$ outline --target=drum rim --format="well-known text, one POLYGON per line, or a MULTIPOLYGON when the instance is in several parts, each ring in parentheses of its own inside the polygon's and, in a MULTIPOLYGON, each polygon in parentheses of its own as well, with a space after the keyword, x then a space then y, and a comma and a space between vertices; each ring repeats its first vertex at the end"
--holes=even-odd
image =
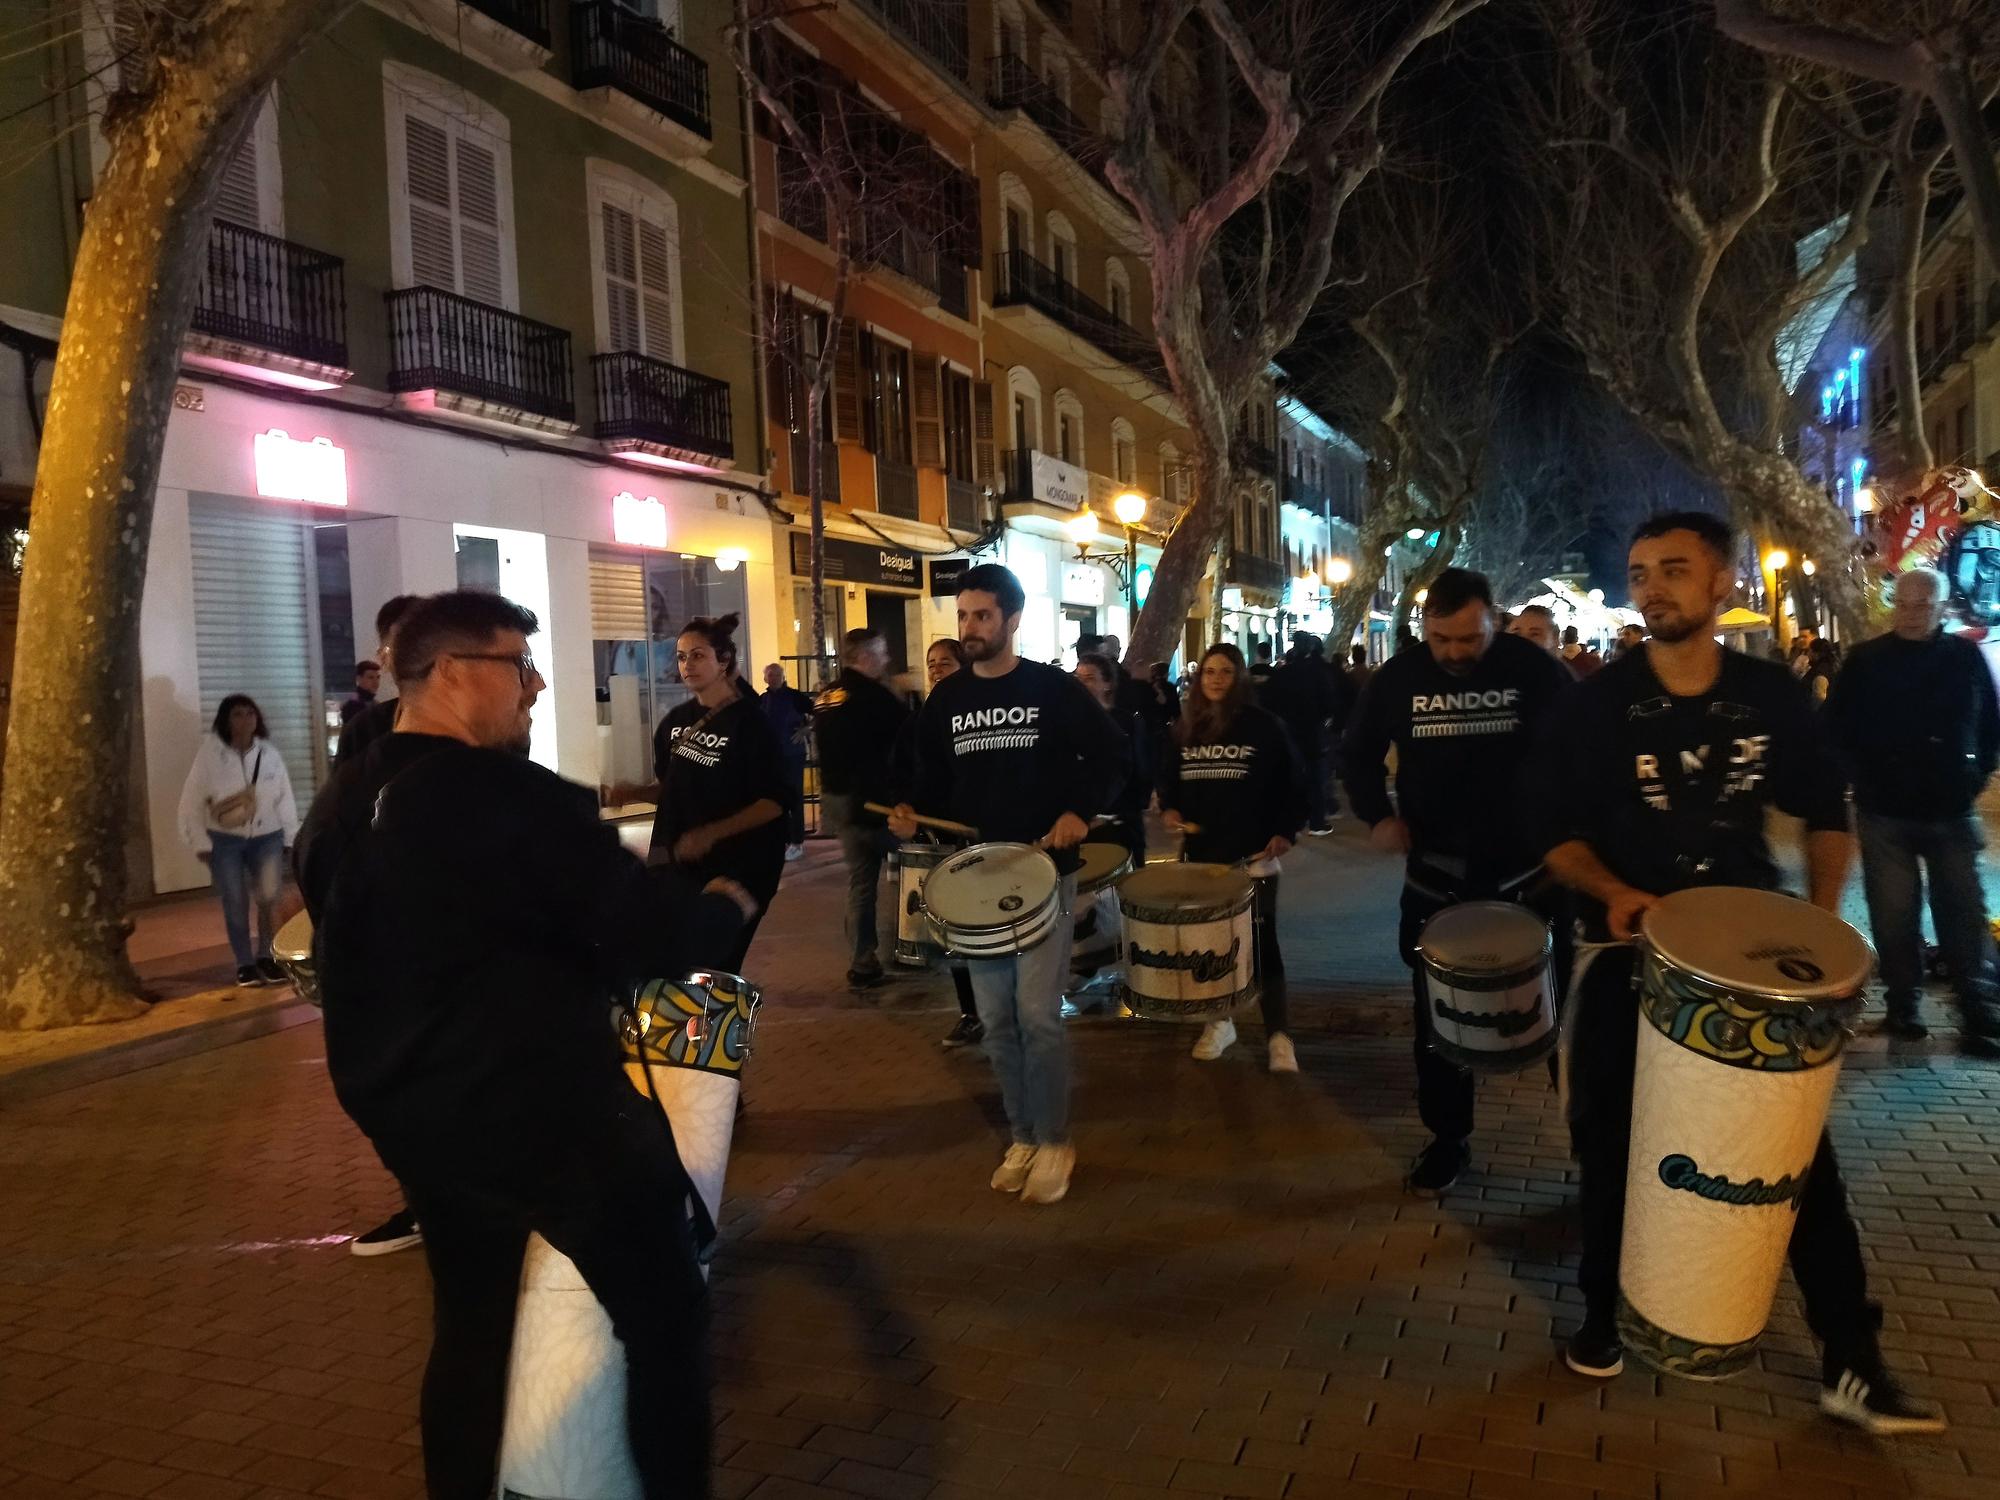
POLYGON ((1228 905, 1199 908, 1185 907, 1150 907, 1128 901, 1120 888, 1118 895, 1121 914, 1129 920, 1157 926, 1177 927, 1193 925, 1204 922, 1227 921, 1250 913, 1255 903, 1254 889, 1245 892, 1228 905), (1170 912, 1171 916, 1154 914, 1170 912))
MULTIPOLYGON (((1136 866, 1120 880, 1122 902, 1123 898, 1122 886, 1132 880, 1142 878, 1154 870, 1181 872, 1198 870, 1215 872, 1242 881, 1246 893, 1254 900, 1256 880, 1234 865, 1213 862, 1163 860, 1136 866)), ((1143 902, 1146 898, 1142 893, 1138 899, 1143 902)))
POLYGON ((1419 930, 1415 950, 1426 966, 1442 973, 1485 975, 1524 972, 1547 963, 1553 956, 1554 932, 1550 922, 1523 904, 1488 898, 1449 905, 1432 914, 1419 930), (1511 918, 1519 916, 1535 923, 1541 928, 1541 942, 1538 951, 1519 960, 1509 960, 1506 967, 1467 968, 1432 955, 1425 947, 1424 937, 1436 922, 1450 914, 1475 908, 1490 909, 1505 913, 1511 918))
MULTIPOLYGON (((1223 1011, 1231 1014, 1253 1003, 1261 997, 1261 980, 1254 976, 1248 984, 1226 996, 1211 997, 1191 1003, 1201 1009, 1188 1009, 1185 1014, 1150 1014, 1135 1000, 1154 1005, 1166 1004, 1163 998, 1134 990, 1125 976, 1117 982, 1115 993, 1120 1002, 1146 1019, 1187 1022, 1206 1018, 1210 1012, 1223 1011)), ((1178 1002, 1185 1008, 1190 1002, 1178 1002)))
MULTIPOLYGON (((1050 890, 1047 896, 1037 903, 1034 910, 1039 911, 1050 902, 1060 900, 1063 877, 1049 854, 1033 845, 1006 841, 988 841, 963 847, 933 867, 926 875, 920 894, 925 911, 935 920, 940 920, 932 913, 928 892, 930 880, 940 874, 946 873, 955 862, 979 854, 1000 850, 1025 852, 1039 861, 1050 878, 1050 890)), ((1023 919, 1019 915, 997 924, 981 924, 954 922, 949 925, 977 931, 994 931, 1017 925, 1023 919)))
POLYGON ((1080 859, 1087 858, 1083 851, 1093 848, 1104 848, 1118 851, 1121 857, 1108 872, 1085 882, 1085 867, 1081 863, 1077 871, 1079 894, 1093 893, 1120 880, 1134 871, 1135 864, 1133 852, 1128 846, 1105 840, 1089 840, 1077 846, 1080 859))
POLYGON ((1535 975, 1548 975, 1553 989, 1553 975, 1549 973, 1552 957, 1546 954, 1517 970, 1480 970, 1472 971, 1448 969, 1419 950, 1419 958, 1426 975, 1435 977, 1453 989, 1481 993, 1493 993, 1512 989, 1535 975))
POLYGON ((1831 977, 1820 983, 1795 983, 1785 989, 1772 989, 1746 982, 1742 977, 1715 973, 1715 965, 1687 961, 1672 954, 1648 931, 1656 905, 1641 916, 1638 944, 1672 970, 1726 991, 1744 1005, 1750 1008, 1837 1003, 1849 1000, 1863 991, 1874 966, 1875 954, 1865 938, 1852 925, 1836 915, 1799 898, 1754 887, 1712 886, 1691 888, 1662 897, 1662 905, 1678 897, 1718 890, 1787 902, 1839 925, 1858 943, 1859 970, 1842 978, 1831 977))

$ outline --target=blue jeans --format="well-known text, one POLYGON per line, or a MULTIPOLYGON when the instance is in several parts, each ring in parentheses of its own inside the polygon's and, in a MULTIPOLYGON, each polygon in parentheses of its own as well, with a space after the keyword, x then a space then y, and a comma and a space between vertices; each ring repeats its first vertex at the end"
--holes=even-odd
POLYGON ((212 849, 209 864, 216 892, 221 903, 229 942, 238 969, 271 957, 274 907, 282 882, 283 832, 277 831, 251 838, 211 830, 212 849), (251 945, 248 906, 254 897, 258 916, 258 943, 254 950, 251 945))
POLYGON ((1993 947, 1988 927, 1978 861, 1985 837, 1977 814, 1937 821, 1890 818, 1863 811, 1858 820, 1866 899, 1891 1016, 1914 1019, 1921 999, 1924 972, 1920 916, 1926 878, 1935 933, 1968 1033, 1993 1034, 1997 1028, 1993 1007, 1993 947))
POLYGON ((847 932, 851 943, 849 966, 850 973, 880 972, 883 966, 878 952, 879 938, 877 927, 879 889, 885 856, 896 847, 896 839, 882 826, 862 822, 861 795, 824 793, 821 804, 828 826, 838 835, 849 879, 846 912, 847 932))
POLYGON ((985 1029, 984 1048, 995 1073, 1014 1143, 1040 1146, 1068 1143, 1070 1068, 1068 1044, 1061 1012, 1062 988, 1067 976, 1073 937, 1076 875, 1064 875, 1059 892, 1060 914, 1050 934, 1029 951, 997 959, 974 959, 967 963, 977 1014, 985 1029))

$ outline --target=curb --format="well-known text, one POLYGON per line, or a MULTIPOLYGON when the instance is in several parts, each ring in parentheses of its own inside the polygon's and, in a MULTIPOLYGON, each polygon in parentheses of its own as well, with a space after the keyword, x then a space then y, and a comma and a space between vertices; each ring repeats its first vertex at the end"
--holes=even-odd
POLYGON ((155 1034, 112 1041, 88 1051, 43 1062, 27 1062, 0 1073, 0 1108, 38 1099, 307 1024, 319 1018, 318 1008, 296 998, 229 1014, 224 1014, 155 1034))

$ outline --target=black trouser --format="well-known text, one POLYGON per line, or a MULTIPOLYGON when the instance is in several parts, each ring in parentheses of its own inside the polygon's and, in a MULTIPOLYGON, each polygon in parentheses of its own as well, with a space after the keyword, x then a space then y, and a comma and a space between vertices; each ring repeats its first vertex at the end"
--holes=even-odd
POLYGON ((1289 1032, 1288 996, 1284 964, 1278 938, 1277 912, 1279 876, 1254 877, 1254 896, 1253 917, 1262 1019, 1268 1036, 1289 1032))
MULTIPOLYGON (((1578 1279, 1589 1319, 1607 1324, 1616 1314, 1626 1191, 1639 1011, 1634 983, 1637 954, 1630 947, 1601 950, 1586 968, 1573 1011, 1570 1042, 1570 1121, 1573 1152, 1578 1162, 1582 1250, 1578 1279)), ((1823 1132, 1798 1208, 1789 1247, 1790 1263, 1802 1296, 1807 1322, 1832 1359, 1864 1371, 1877 1362, 1875 1334, 1880 1311, 1868 1301, 1864 1261, 1831 1141, 1823 1132)))
POLYGON ((757 915, 745 922, 720 967, 724 972, 746 977, 745 968, 751 944, 765 914, 765 903, 760 902, 757 915))
POLYGON ((1331 813, 1337 810, 1338 804, 1329 787, 1328 763, 1323 751, 1311 744, 1300 744, 1300 769, 1305 781, 1309 829, 1320 829, 1326 827, 1331 813))
MULTIPOLYGON (((1446 1141, 1462 1141, 1470 1137, 1474 1122, 1474 1074, 1441 1058, 1432 1048, 1425 975, 1416 955, 1417 938, 1428 919, 1449 906, 1476 900, 1518 900, 1551 924, 1553 940, 1553 976, 1559 1008, 1566 993, 1575 949, 1560 889, 1545 879, 1511 884, 1505 888, 1492 881, 1465 880, 1457 890, 1421 887, 1406 880, 1402 895, 1398 951, 1413 971, 1413 1044, 1420 1118, 1433 1135, 1446 1141)), ((1558 1064, 1553 1053, 1548 1063, 1553 1081, 1558 1064)))
POLYGON ((952 963, 950 969, 962 1019, 977 1021, 977 1012, 972 989, 969 969, 962 963, 952 963))
POLYGON ((629 1442, 646 1500, 692 1500, 709 1495, 710 1394, 705 1293, 686 1216, 687 1179, 674 1157, 655 1105, 633 1093, 631 1114, 617 1141, 575 1154, 566 1172, 552 1172, 535 1188, 467 1186, 451 1161, 405 1173, 433 1278, 434 1334, 419 1405, 429 1500, 488 1500, 494 1490, 505 1412, 510 1355, 527 1237, 534 1230, 570 1259, 603 1306, 625 1351, 629 1442))

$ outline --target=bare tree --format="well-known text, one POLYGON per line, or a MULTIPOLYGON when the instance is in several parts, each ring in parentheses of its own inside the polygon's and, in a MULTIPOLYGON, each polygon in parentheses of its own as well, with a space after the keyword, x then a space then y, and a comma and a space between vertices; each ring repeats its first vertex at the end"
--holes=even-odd
POLYGON ((125 953, 126 831, 141 600, 155 491, 182 340, 191 317, 214 198, 227 161, 252 124, 259 101, 289 57, 344 15, 352 0, 140 0, 118 6, 119 85, 109 94, 102 124, 110 155, 92 193, 74 265, 33 492, 34 540, 26 555, 7 775, 0 816, 0 1026, 34 1028, 119 1018, 136 1012, 138 982, 125 953))
POLYGON ((1327 283, 1343 208, 1381 157, 1376 135, 1382 98, 1413 52, 1482 4, 1484 0, 1420 0, 1407 24, 1382 29, 1379 16, 1303 0, 1158 0, 1148 11, 1145 33, 1129 56, 1111 61, 1106 78, 1119 133, 1109 144, 1105 176, 1133 208, 1147 247, 1155 326, 1169 383, 1192 433, 1191 499, 1162 552, 1149 597, 1133 628, 1128 659, 1142 663, 1167 656, 1227 526, 1237 483, 1229 445, 1237 414, 1274 357, 1291 343, 1327 283), (1161 150, 1162 122, 1156 87, 1172 53, 1188 47, 1206 53, 1213 81, 1201 117, 1212 124, 1198 153, 1196 191, 1183 193, 1161 150))

